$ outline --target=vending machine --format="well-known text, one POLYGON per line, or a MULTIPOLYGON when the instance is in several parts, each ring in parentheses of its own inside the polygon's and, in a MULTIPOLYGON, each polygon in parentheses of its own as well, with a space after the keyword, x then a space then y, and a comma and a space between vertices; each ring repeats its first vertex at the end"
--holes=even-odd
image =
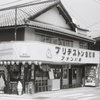
POLYGON ((85 86, 98 86, 98 70, 97 66, 93 66, 87 65, 89 66, 85 66, 85 86))

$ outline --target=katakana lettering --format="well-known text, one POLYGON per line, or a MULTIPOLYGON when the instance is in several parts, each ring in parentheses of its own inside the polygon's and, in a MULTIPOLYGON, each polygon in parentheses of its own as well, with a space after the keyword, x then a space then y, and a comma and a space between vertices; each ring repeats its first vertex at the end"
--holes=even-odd
POLYGON ((77 50, 73 49, 73 56, 76 56, 76 51, 77 50))
POLYGON ((65 60, 63 59, 66 57, 62 56, 61 60, 65 60))
POLYGON ((59 47, 55 47, 57 55, 59 53, 61 48, 59 47))
POLYGON ((68 55, 70 55, 72 51, 71 49, 68 49, 68 55))
POLYGON ((84 52, 82 50, 81 52, 81 56, 84 56, 84 52))
POLYGON ((62 52, 64 56, 66 53, 66 48, 62 48, 62 52))

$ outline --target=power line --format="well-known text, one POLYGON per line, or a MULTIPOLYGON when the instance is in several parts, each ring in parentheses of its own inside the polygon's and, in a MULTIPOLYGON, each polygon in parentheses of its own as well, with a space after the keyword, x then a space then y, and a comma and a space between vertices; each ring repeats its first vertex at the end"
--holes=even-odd
POLYGON ((97 22, 85 28, 89 28, 99 23, 100 23, 100 21, 97 22))
MULTIPOLYGON (((0 11, 8 10, 9 9, 21 8, 22 7, 34 5, 40 3, 39 1, 43 1, 41 0, 36 0, 28 2, 27 2, 20 4, 14 5, 7 7, 3 7, 5 8, 0 9, 0 11), (37 3, 37 1, 38 1, 38 2, 37 3)), ((20 0, 22 1, 24 0, 20 0)))
POLYGON ((9 5, 10 4, 15 3, 23 0, 17 0, 15 1, 3 4, 0 5, 1 6, 9 5))
MULTIPOLYGON (((79 18, 83 20, 72 8, 68 5, 67 4, 64 0, 62 1, 75 13, 79 18)), ((77 18, 72 14, 71 13, 72 16, 82 23, 87 26, 89 25, 87 22, 87 24, 77 18)))
POLYGON ((100 30, 93 30, 91 31, 95 31, 99 32, 100 30))
MULTIPOLYGON (((95 2, 99 4, 100 4, 100 2, 99 2, 95 0, 92 0, 95 2)), ((99 1, 100 1, 100 0, 99 0, 99 1)))

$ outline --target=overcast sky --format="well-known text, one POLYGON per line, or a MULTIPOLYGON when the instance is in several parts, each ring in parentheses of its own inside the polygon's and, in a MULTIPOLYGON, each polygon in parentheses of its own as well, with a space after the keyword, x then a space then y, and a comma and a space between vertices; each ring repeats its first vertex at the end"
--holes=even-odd
MULTIPOLYGON (((80 25, 80 27, 87 29, 88 29, 93 32, 93 35, 96 31, 96 34, 100 34, 100 0, 61 0, 64 5, 66 9, 69 13, 73 19, 76 24, 80 25)), ((0 8, 2 8, 6 6, 10 6, 15 3, 16 4, 18 4, 20 1, 20 3, 32 1, 40 1, 38 0, 1 0, 0 3, 0 8)))

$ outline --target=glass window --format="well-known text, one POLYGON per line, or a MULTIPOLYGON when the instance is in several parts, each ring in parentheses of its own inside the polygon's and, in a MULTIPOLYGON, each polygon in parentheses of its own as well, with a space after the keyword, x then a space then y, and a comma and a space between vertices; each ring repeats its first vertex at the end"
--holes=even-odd
POLYGON ((52 37, 51 39, 51 43, 56 44, 57 44, 58 38, 56 37, 52 37))
POLYGON ((41 35, 36 34, 35 39, 37 41, 41 41, 41 35))
POLYGON ((88 44, 83 42, 79 42, 79 48, 88 49, 88 44))
POLYGON ((58 41, 58 45, 61 45, 61 39, 59 37, 58 41))
POLYGON ((53 68, 54 79, 60 79, 61 75, 61 68, 53 68))
POLYGON ((45 40, 45 35, 41 35, 41 42, 45 42, 46 38, 45 40))
POLYGON ((77 69, 73 69, 73 79, 76 79, 77 77, 77 69))
POLYGON ((65 46, 65 40, 63 39, 59 40, 61 41, 61 45, 64 46, 65 46))
POLYGON ((67 78, 67 72, 68 74, 67 69, 64 68, 63 73, 63 78, 67 78))
POLYGON ((73 47, 73 41, 69 41, 69 46, 72 47, 73 47))
POLYGON ((63 39, 62 41, 62 45, 65 46, 67 46, 65 44, 65 40, 63 39))
POLYGON ((69 41, 68 40, 65 41, 66 43, 65 42, 66 46, 69 46, 69 41))
MULTIPOLYGON (((63 38, 54 37, 52 36, 44 35, 36 34, 36 41, 46 42, 49 43, 56 44, 64 46, 68 46, 73 47, 73 41, 67 40, 63 38)), ((85 45, 85 47, 86 47, 86 46, 85 45)))
POLYGON ((84 43, 84 49, 88 49, 88 43, 84 43))
POLYGON ((83 42, 79 42, 79 48, 83 48, 83 42))
POLYGON ((46 37, 46 41, 47 43, 51 43, 51 37, 47 36, 46 37))

